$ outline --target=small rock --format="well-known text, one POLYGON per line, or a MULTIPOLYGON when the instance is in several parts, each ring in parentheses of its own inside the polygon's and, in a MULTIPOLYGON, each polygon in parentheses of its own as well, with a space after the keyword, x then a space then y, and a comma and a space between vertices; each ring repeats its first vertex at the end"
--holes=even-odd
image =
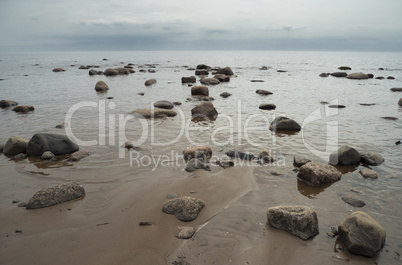
POLYGON ((91 153, 90 151, 86 150, 80 150, 78 151, 77 151, 71 154, 69 158, 71 162, 72 161, 75 162, 79 161, 84 158, 90 155, 91 153))
POLYGON ((179 229, 180 230, 178 235, 176 235, 177 238, 182 239, 188 239, 192 237, 195 233, 195 228, 193 227, 178 227, 179 229))
POLYGON ((146 80, 144 84, 146 85, 144 86, 150 86, 157 83, 157 80, 155 79, 148 79, 150 80, 146 80))
POLYGON ((209 71, 205 69, 198 69, 195 71, 195 75, 208 75, 209 73, 209 71))
POLYGON ((211 102, 203 102, 203 103, 195 107, 191 110, 191 113, 193 117, 206 118, 211 118, 209 117, 216 118, 218 115, 218 113, 214 106, 211 102))
POLYGON ((168 214, 174 214, 179 220, 184 221, 192 221, 197 218, 197 217, 199 213, 205 205, 205 204, 206 203, 199 199, 191 197, 186 196, 182 196, 182 197, 175 198, 170 200, 165 203, 162 209, 162 211, 168 214))
POLYGON ((144 96, 145 94, 141 92, 139 93, 137 93, 137 95, 144 96))
POLYGON ((95 90, 98 91, 105 91, 109 90, 109 88, 107 84, 103 81, 98 81, 95 86, 95 90))
POLYGON ((234 74, 231 68, 229 67, 225 67, 217 70, 217 74, 223 74, 229 76, 234 75, 234 74))
POLYGON ((258 159, 257 157, 252 154, 246 153, 245 152, 230 150, 232 151, 227 151, 225 154, 230 157, 233 158, 235 158, 243 160, 253 160, 258 159))
POLYGON ((388 76, 387 79, 389 80, 393 80, 396 79, 392 76, 388 76))
POLYGON ((216 164, 222 167, 223 168, 233 167, 234 166, 234 162, 230 161, 218 161, 220 160, 216 161, 216 164))
POLYGON ((25 114, 27 113, 35 110, 34 106, 28 105, 23 105, 15 107, 12 110, 18 113, 22 113, 25 114))
POLYGON ((257 89, 259 90, 256 90, 256 93, 260 95, 267 95, 274 94, 272 92, 265 90, 261 89, 257 89))
POLYGON ((295 156, 294 159, 294 164, 296 167, 300 167, 310 162, 311 162, 311 160, 301 156, 295 156))
POLYGON ((6 143, 3 148, 3 153, 6 155, 14 155, 26 152, 28 144, 28 141, 20 137, 14 135, 10 137, 6 143))
POLYGON ((259 153, 259 157, 262 162, 266 163, 270 163, 275 161, 275 159, 271 153, 270 150, 269 150, 265 148, 266 149, 264 149, 259 153))
POLYGON ((23 202, 22 202, 18 204, 18 207, 22 207, 23 208, 27 207, 27 203, 23 202))
POLYGON ((270 125, 269 129, 272 131, 294 131, 296 132, 301 130, 301 126, 295 121, 287 117, 281 116, 276 118, 275 119, 270 125))
POLYGON ((226 98, 232 95, 233 94, 231 94, 227 92, 224 92, 220 94, 221 97, 226 98))
POLYGON ((374 171, 369 169, 363 169, 358 172, 362 175, 361 176, 365 178, 376 179, 378 178, 378 176, 377 172, 374 171))
POLYGON ((384 116, 386 117, 381 117, 382 119, 395 121, 399 119, 396 117, 384 116))
POLYGON ((341 66, 337 68, 340 70, 352 70, 352 68, 347 66, 341 66))
POLYGON ((264 66, 263 65, 260 69, 259 67, 259 70, 268 70, 268 67, 264 66))
POLYGON ((330 164, 335 165, 352 165, 360 163, 361 157, 359 153, 356 149, 348 146, 342 146, 342 147, 330 154, 329 160, 330 164))
POLYGON ((177 114, 178 113, 173 110, 163 109, 155 108, 157 109, 137 109, 132 112, 132 114, 136 115, 137 117, 149 119, 153 118, 157 119, 161 118, 172 117, 176 116, 177 114))
POLYGON ((349 75, 345 72, 333 72, 335 73, 331 73, 330 75, 336 77, 346 77, 349 75))
POLYGON ((400 98, 398 102, 398 105, 401 106, 402 106, 402 98, 400 98))
POLYGON ((322 73, 318 76, 323 77, 327 77, 331 74, 329 73, 322 73))
POLYGON ((332 104, 332 105, 327 106, 330 108, 344 108, 347 106, 343 105, 332 104))
POLYGON ((55 68, 54 67, 53 72, 63 72, 67 70, 63 68, 62 68, 55 68))
POLYGON ((334 233, 330 232, 326 232, 326 233, 329 237, 334 238, 336 235, 334 233))
POLYGON ((172 104, 170 101, 165 100, 161 100, 156 102, 153 105, 154 107, 159 108, 166 109, 170 109, 174 108, 173 102, 172 104))
POLYGON ((219 80, 221 82, 229 82, 230 80, 230 76, 222 74, 217 74, 213 77, 219 80))
POLYGON ((201 79, 200 80, 201 84, 206 85, 215 85, 220 84, 220 81, 218 79, 214 78, 203 78, 201 79))
POLYGON ((276 109, 276 105, 275 104, 263 103, 265 104, 260 104, 259 109, 266 110, 272 110, 276 109))
POLYGON ((61 123, 55 126, 55 128, 61 129, 65 128, 66 123, 64 122, 61 123))
POLYGON ((362 106, 370 106, 377 105, 375 103, 358 103, 362 106))
POLYGON ((194 158, 200 159, 202 161, 207 161, 212 155, 212 149, 209 147, 211 146, 198 146, 194 147, 187 147, 183 152, 183 156, 185 161, 188 161, 194 158))
POLYGON ((379 76, 374 79, 382 80, 385 78, 383 76, 379 76))
POLYGON ((253 79, 255 80, 249 80, 252 82, 264 82, 264 80, 257 80, 253 79))
POLYGON ((10 100, 0 100, 0 108, 6 108, 18 105, 18 102, 10 100))
POLYGON ((368 79, 369 77, 368 75, 360 72, 361 73, 352 73, 347 76, 348 79, 356 79, 360 80, 364 79, 368 79))
POLYGON ((328 183, 332 183, 340 180, 342 175, 336 168, 330 165, 314 162, 310 162, 300 167, 297 176, 298 178, 306 182, 309 186, 318 187, 324 184, 328 183))
POLYGON ((284 73, 288 71, 285 70, 277 70, 278 73, 284 73))
POLYGON ((47 151, 43 153, 41 157, 43 160, 50 160, 56 157, 55 156, 51 151, 47 151))
POLYGON ((183 104, 180 102, 176 101, 171 103, 173 103, 173 105, 178 106, 183 104))
POLYGON ((395 142, 395 145, 400 145, 402 142, 399 140, 395 142))
POLYGON ((196 83, 196 78, 195 76, 191 76, 189 77, 183 77, 182 76, 181 81, 184 85, 184 83, 196 83))
POLYGON ((139 223, 139 226, 151 226, 152 224, 152 223, 147 221, 143 221, 139 223))
POLYGON ((393 92, 402 92, 402 87, 397 87, 399 88, 394 87, 394 88, 389 89, 393 92))
POLYGON ((343 198, 342 196, 342 200, 348 204, 354 207, 362 207, 366 205, 367 204, 363 201, 356 198, 355 198, 348 196, 344 196, 343 198))
POLYGON ((11 201, 13 202, 11 203, 15 204, 20 202, 20 200, 16 199, 11 201))
POLYGON ((209 91, 208 87, 201 85, 197 85, 199 86, 192 86, 191 89, 191 95, 196 96, 198 95, 203 96, 209 96, 209 91))
POLYGON ((16 160, 24 159, 28 156, 26 154, 22 153, 15 155, 13 159, 16 160))
POLYGON ((361 162, 362 162, 368 165, 375 166, 382 164, 385 160, 380 154, 374 152, 366 151, 360 151, 359 154, 361 158, 361 162))

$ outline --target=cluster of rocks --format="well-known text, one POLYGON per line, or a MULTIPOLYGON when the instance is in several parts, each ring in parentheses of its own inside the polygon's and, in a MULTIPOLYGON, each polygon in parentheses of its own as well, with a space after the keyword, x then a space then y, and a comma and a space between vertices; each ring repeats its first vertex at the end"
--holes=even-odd
POLYGON ((34 106, 30 105, 19 105, 19 103, 15 101, 9 100, 0 100, 0 108, 5 109, 7 109, 13 107, 12 110, 13 111, 17 113, 26 114, 35 110, 34 106))
MULTIPOLYGON (((374 78, 374 75, 369 73, 367 74, 361 72, 357 72, 348 74, 347 72, 334 72, 330 73, 322 73, 318 76, 322 77, 326 77, 331 76, 343 78, 344 77, 351 79, 361 80, 374 78)), ((337 68, 340 70, 352 70, 352 68, 347 66, 341 66, 337 68)), ((375 77, 375 79, 385 79, 385 77, 381 76, 377 76, 379 77, 375 77)), ((396 79, 392 76, 388 76, 387 79, 396 79)))

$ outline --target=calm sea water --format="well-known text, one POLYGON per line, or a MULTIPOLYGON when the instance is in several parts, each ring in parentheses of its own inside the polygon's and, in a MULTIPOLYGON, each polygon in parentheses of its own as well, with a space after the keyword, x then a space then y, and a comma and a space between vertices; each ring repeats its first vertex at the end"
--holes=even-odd
MULTIPOLYGON (((389 91, 393 87, 402 87, 402 53, 259 52, 229 51, 221 52, 118 52, 7 54, 0 55, 0 99, 16 100, 21 105, 35 105, 35 111, 28 114, 17 114, 9 109, 0 110, 0 142, 5 143, 12 134, 28 139, 36 132, 66 133, 65 129, 56 129, 55 125, 65 121, 71 115, 70 127, 75 137, 87 143, 80 146, 94 152, 90 158, 75 164, 60 162, 53 164, 44 164, 35 160, 13 161, 3 155, 0 156, 0 166, 6 168, 15 167, 15 171, 24 174, 25 178, 16 181, 12 175, 2 176, 0 190, 4 199, 0 209, 8 209, 13 206, 8 203, 13 196, 30 187, 32 177, 36 186, 73 179, 94 186, 94 190, 106 188, 110 180, 115 187, 135 178, 141 178, 142 174, 164 166, 148 159, 163 156, 169 161, 165 166, 176 167, 174 154, 179 154, 189 145, 210 144, 216 156, 222 157, 226 150, 235 149, 256 154, 264 148, 268 148, 283 158, 284 172, 291 172, 293 155, 304 155, 315 161, 327 162, 329 153, 342 145, 349 145, 359 150, 376 151, 386 159, 383 165, 372 168, 380 174, 378 180, 365 180, 357 173, 362 166, 347 169, 342 180, 337 185, 339 194, 351 185, 364 191, 368 211, 381 216, 384 226, 394 235, 390 241, 393 248, 401 250, 397 243, 401 238, 401 174, 402 147, 395 145, 395 141, 402 140, 402 110, 397 103, 402 94, 389 91), (212 102, 219 113, 217 120, 209 122, 191 122, 191 109, 200 103, 191 99, 190 87, 181 84, 181 77, 194 75, 194 70, 187 70, 202 63, 215 67, 230 66, 236 76, 229 82, 209 87, 210 95, 216 99, 212 102), (138 108, 149 108, 157 100, 181 101, 182 105, 176 107, 179 115, 171 119, 144 121, 129 116, 132 111, 138 108), (286 115, 304 126, 303 132, 291 135, 275 134, 268 129, 269 122, 279 115, 286 115), (319 77, 321 72, 336 72, 339 66, 351 66, 351 72, 371 73, 375 76, 394 76, 393 80, 387 79, 349 80, 345 78, 319 77), (98 65, 100 70, 124 66, 129 63, 134 64, 135 73, 125 76, 109 77, 88 75, 88 70, 77 69, 81 65, 98 65), (127 139, 139 142, 141 149, 141 166, 138 159, 130 166, 130 154, 119 146, 127 139), (104 80, 110 88, 107 93, 97 94, 93 88, 98 80, 104 80), (278 107, 272 111, 263 111, 257 107, 263 103, 274 103, 278 107), (113 176, 82 173, 97 170, 113 170, 113 176), (330 109, 320 101, 346 105, 345 109, 330 109), (254 91, 258 89, 265 89, 274 93, 268 96, 259 96, 254 91), (145 88, 144 81, 151 78, 157 79, 157 84, 145 88), (156 73, 142 72, 138 69, 148 69, 148 64, 154 65, 156 73), (219 95, 224 91, 233 95, 223 100, 219 95), (65 72, 55 73, 51 70, 57 67, 66 68, 65 72), (382 119, 385 115, 400 118, 395 121, 382 119), (372 106, 363 106, 358 103, 376 103, 372 106), (265 65, 269 70, 258 70, 265 65), (265 82, 251 82, 251 80, 262 80, 265 82), (56 178, 54 168, 59 170, 56 178)), ((306 194, 312 199, 319 199, 319 195, 306 194)))

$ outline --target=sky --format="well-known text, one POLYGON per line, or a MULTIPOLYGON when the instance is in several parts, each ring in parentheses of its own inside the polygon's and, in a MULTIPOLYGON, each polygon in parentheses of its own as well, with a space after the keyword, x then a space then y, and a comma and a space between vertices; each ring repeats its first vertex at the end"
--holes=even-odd
POLYGON ((57 51, 180 50, 301 50, 324 51, 393 51, 402 52, 402 0, 223 0, 204 0, 200 1, 182 0, 69 0, 65 1, 49 0, 0 0, 0 52, 57 51))

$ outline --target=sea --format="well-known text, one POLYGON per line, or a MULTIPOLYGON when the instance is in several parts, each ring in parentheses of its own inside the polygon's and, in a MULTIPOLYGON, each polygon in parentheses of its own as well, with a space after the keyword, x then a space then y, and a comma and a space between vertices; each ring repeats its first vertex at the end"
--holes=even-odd
MULTIPOLYGON (((60 157, 55 161, 43 161, 38 158, 16 159, 0 154, 0 215, 4 226, 10 225, 3 218, 18 207, 12 200, 27 201, 34 192, 46 186, 71 181, 79 182, 89 191, 83 201, 89 200, 88 209, 82 210, 82 216, 97 209, 94 198, 104 207, 111 207, 125 191, 124 186, 128 183, 151 176, 150 181, 164 178, 164 169, 185 174, 182 153, 185 148, 191 146, 209 145, 214 152, 211 161, 212 173, 225 170, 213 164, 218 160, 227 160, 226 151, 236 150, 257 155, 265 148, 271 150, 277 161, 267 166, 240 161, 253 169, 255 183, 253 191, 227 204, 232 206, 240 202, 255 211, 272 206, 267 200, 266 207, 261 205, 264 197, 249 195, 270 187, 282 192, 282 204, 287 204, 287 194, 303 204, 317 208, 327 215, 320 224, 320 235, 331 248, 312 248, 326 254, 319 261, 328 264, 354 264, 355 255, 341 254, 334 239, 326 239, 326 231, 353 211, 364 211, 378 221, 387 231, 386 247, 377 257, 358 262, 373 264, 400 264, 402 249, 402 145, 397 144, 402 138, 402 107, 397 105, 402 93, 389 90, 395 87, 402 87, 402 53, 346 52, 250 51, 107 51, 103 52, 65 52, 0 54, 0 100, 15 100, 21 105, 33 105, 35 110, 26 114, 16 113, 9 108, 0 110, 0 143, 5 144, 13 134, 28 140, 37 132, 65 134, 83 149, 91 151, 91 155, 78 162, 67 161, 67 157, 60 157), (327 163, 330 153, 345 145, 350 146, 359 151, 373 151, 384 157, 385 162, 378 166, 358 165, 338 168, 343 174, 340 181, 322 188, 311 188, 297 179, 297 169, 293 164, 294 156, 303 156, 313 161, 327 163), (234 74, 228 82, 208 86, 211 101, 218 113, 217 119, 208 120, 193 120, 190 110, 203 102, 191 95, 191 86, 181 83, 181 77, 195 76, 195 69, 200 63, 215 68, 230 67, 234 74), (174 106, 177 116, 163 119, 141 119, 132 114, 135 109, 153 108, 153 103, 161 100, 180 103, 174 106), (302 125, 302 131, 295 133, 274 133, 269 128, 270 123, 278 116, 287 116, 302 125), (103 71, 109 68, 123 67, 130 64, 136 73, 111 77, 101 75, 89 76, 89 69, 103 71), (335 72, 374 74, 374 78, 358 80, 330 76, 320 77, 321 73, 335 72), (341 200, 342 196, 353 196, 366 202, 363 208, 352 207, 341 200), (370 168, 378 173, 378 179, 365 179, 358 172, 364 168, 370 168), (97 81, 104 81, 110 88, 105 92, 94 91, 97 81), (263 110, 258 107, 265 103, 276 104, 275 110, 263 110), (123 144, 128 141, 134 142, 135 148, 127 151, 123 144), (151 86, 143 85, 147 79, 156 79, 157 83, 151 86), (256 93, 259 88, 273 93, 265 96, 256 93), (339 66, 349 66, 352 70, 338 70, 339 66), (65 72, 53 72, 53 68, 65 68, 65 72), (220 96, 224 91, 231 94, 227 99, 220 96), (345 108, 331 108, 330 105, 343 105, 345 108), (79 69, 81 65, 91 68, 79 69), (56 128, 62 122, 64 127, 56 128)), ((8 255, 6 235, 2 233, 2 253, 8 255)), ((258 223, 266 222, 265 212, 261 212, 258 223)), ((201 84, 197 75, 197 86, 201 84)))

